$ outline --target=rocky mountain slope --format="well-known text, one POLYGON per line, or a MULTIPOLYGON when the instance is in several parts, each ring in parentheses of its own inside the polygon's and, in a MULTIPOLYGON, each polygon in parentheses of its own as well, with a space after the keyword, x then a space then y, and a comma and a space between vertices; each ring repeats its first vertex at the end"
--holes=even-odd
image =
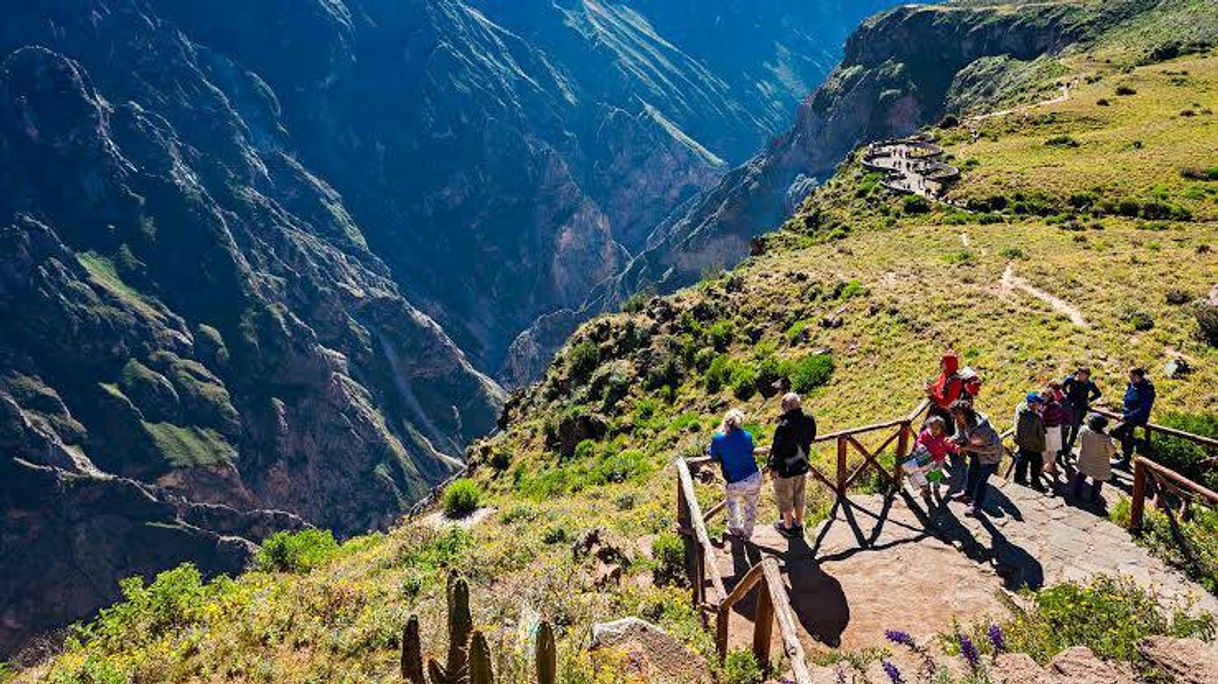
POLYGON ((795 124, 775 139, 756 157, 734 169, 661 223, 621 273, 602 285, 577 308, 554 312, 540 319, 517 339, 512 358, 523 367, 560 345, 582 319, 617 307, 634 292, 669 292, 697 281, 707 271, 734 265, 749 255, 751 239, 790 215, 819 180, 827 178, 850 150, 861 143, 906 135, 949 114, 955 116, 983 107, 996 96, 1015 94, 1028 102, 1038 97, 1037 86, 1057 90, 1051 78, 1060 73, 1056 58, 1136 29, 1146 12, 1154 10, 1168 14, 1162 39, 1187 42, 1204 36, 1208 24, 1192 20, 1205 9, 1196 3, 1125 0, 1101 6, 1087 3, 1033 2, 994 3, 964 1, 932 6, 906 5, 869 19, 848 39, 842 64, 801 104, 795 124), (936 52, 925 50, 928 41, 941 46, 936 52), (1005 82, 1006 92, 995 89, 998 82, 1005 82))
MULTIPOLYGON (((803 391, 824 432, 907 414, 945 346, 955 347, 985 380, 978 407, 1002 424, 1024 393, 1086 361, 1109 398, 1119 397, 1127 366, 1148 366, 1160 394, 1155 415, 1202 414, 1198 426, 1218 414, 1218 348, 1213 347, 1214 313, 1204 300, 1215 284, 1218 195, 1214 135, 1218 105, 1218 17, 1205 2, 1148 3, 1078 50, 1057 53, 1044 72, 1009 59, 993 61, 988 94, 970 78, 975 112, 1000 111, 1043 99, 1062 80, 1075 84, 1069 99, 957 125, 927 128, 963 173, 943 204, 892 195, 853 153, 780 229, 765 236, 765 253, 671 295, 645 298, 629 311, 602 316, 581 326, 538 384, 515 394, 506 402, 501 432, 472 446, 473 483, 482 511, 456 522, 435 511, 384 533, 364 536, 229 579, 205 584, 187 568, 165 575, 152 586, 128 586, 128 600, 84 630, 58 656, 17 674, 18 681, 396 681, 402 624, 417 612, 429 650, 444 644, 444 578, 451 569, 465 574, 473 587, 475 623, 489 634, 500 680, 527 681, 526 647, 539 614, 558 625, 562 681, 629 681, 629 657, 585 651, 589 625, 634 614, 653 622, 712 664, 713 641, 682 587, 672 584, 682 553, 673 535, 673 456, 700 454, 726 407, 741 406, 761 444, 769 442, 779 387, 803 391), (1082 322, 1054 307, 1036 293, 1053 295, 1077 312, 1082 322), (1168 377, 1164 365, 1184 358, 1193 371, 1168 377), (1186 24, 1199 41, 1174 42, 1186 24), (614 550, 589 554, 589 539, 614 550)), ((72 422, 43 392, 26 387, 45 407, 37 420, 67 435, 72 422)), ((1215 518, 1200 514, 1181 528, 1203 542, 1214 539, 1215 518)), ((1207 545, 1187 569, 1197 580, 1218 575, 1207 545)), ((832 503, 826 489, 811 487, 810 518, 825 518, 832 503)), ((840 653, 823 646, 817 657, 875 664, 875 653, 840 653)), ((1072 640, 1080 632, 1038 623, 1029 632, 1072 640)), ((998 5, 974 15, 981 27, 1016 10, 998 5)), ((704 506, 721 498, 721 482, 698 484, 704 506)), ((1057 648, 1030 654, 1043 665, 1053 661, 1057 648)), ((1107 487, 1108 508, 1121 510, 1120 494, 1107 487)), ((1110 5, 1097 2, 1066 8, 1076 12, 1110 5)), ((775 514, 766 494, 762 522, 775 514)), ((43 448, 62 460, 76 453, 43 448)), ((860 494, 878 486, 863 477, 860 494)))
POLYGON ((455 468, 468 442, 492 430, 504 394, 493 380, 510 340, 540 313, 575 304, 639 248, 653 224, 757 148, 780 125, 799 97, 829 69, 848 26, 882 3, 821 2, 752 14, 741 1, 702 2, 692 23, 675 4, 616 1, 528 3, 475 0, 346 0, 272 1, 56 0, 5 7, 0 29, 0 400, 2 408, 0 503, 0 651, 8 652, 29 634, 79 618, 117 596, 117 579, 132 573, 148 576, 187 558, 209 571, 239 569, 266 533, 314 523, 347 534, 385 526, 455 468))

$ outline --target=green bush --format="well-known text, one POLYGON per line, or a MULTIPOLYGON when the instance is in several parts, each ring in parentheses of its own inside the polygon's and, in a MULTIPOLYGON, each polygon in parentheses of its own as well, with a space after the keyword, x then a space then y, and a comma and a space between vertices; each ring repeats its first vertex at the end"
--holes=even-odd
POLYGON ((1122 321, 1130 324, 1135 331, 1142 332, 1154 329, 1155 323, 1152 316, 1143 310, 1134 308, 1130 308, 1123 311, 1120 317, 1122 321))
POLYGON ((718 353, 712 348, 707 347, 698 350, 694 355, 693 366, 699 373, 705 373, 718 356, 718 353))
POLYGON ((255 557, 254 564, 256 569, 267 572, 285 572, 302 573, 310 571, 320 566, 330 559, 338 551, 338 546, 330 530, 307 529, 296 533, 278 532, 265 540, 255 557))
MULTIPOLYGON (((1218 450, 1206 448, 1188 440, 1160 434, 1156 434, 1151 443, 1151 457, 1164 465, 1212 489, 1218 489, 1218 470, 1213 467, 1213 460, 1218 458, 1218 450)), ((1201 436, 1218 439, 1218 413, 1195 413, 1169 412, 1161 418, 1162 425, 1201 436)))
POLYGON ((867 295, 867 289, 857 278, 844 283, 841 288, 838 294, 838 298, 844 300, 867 295))
POLYGON ((1077 148, 1080 144, 1078 140, 1068 135, 1060 135, 1049 138, 1045 143, 1047 146, 1058 147, 1077 148))
POLYGON ((1134 88, 1124 85, 1119 85, 1115 90, 1116 95, 1121 96, 1131 96, 1136 94, 1137 92, 1134 88))
POLYGON ((599 349, 592 342, 582 342, 575 345, 570 349, 567 361, 568 374, 574 380, 578 382, 586 381, 600 364, 599 349))
POLYGON ((903 212, 909 215, 915 215, 926 214, 930 212, 931 206, 928 200, 921 196, 917 195, 910 195, 905 197, 902 203, 903 212))
POLYGON ((742 401, 750 398, 757 392, 757 371, 750 365, 741 363, 736 365, 731 374, 730 381, 734 396, 742 401))
POLYGON ((723 352, 729 347, 734 337, 734 327, 731 321, 721 320, 713 324, 709 329, 709 337, 712 344, 716 351, 723 352))
POLYGON ((684 544, 679 535, 666 531, 659 534, 654 541, 652 547, 652 555, 655 562, 655 569, 653 573, 655 582, 660 585, 679 584, 684 581, 685 567, 684 544))
POLYGON ((649 292, 638 292, 627 298, 622 304, 621 309, 623 312, 636 314, 642 312, 653 295, 649 292))
POLYGON ((1100 658, 1130 662, 1139 659, 1135 644, 1143 638, 1156 635, 1212 639, 1215 631, 1214 616, 1204 613, 1190 614, 1180 610, 1169 612, 1160 605, 1156 596, 1143 589, 1131 579, 1099 576, 1087 584, 1063 583, 1027 596, 1033 603, 1028 610, 1017 610, 1014 617, 1001 626, 1008 650, 1026 653, 1042 664, 1047 663, 1067 648, 1080 645, 1089 647, 1100 658))
POLYGON ((722 681, 726 684, 761 684, 765 679, 762 669, 751 650, 740 649, 728 652, 723 666, 722 681))
POLYGON ((467 516, 479 508, 481 492, 477 484, 466 478, 461 478, 451 483, 445 490, 443 496, 443 509, 446 517, 453 519, 467 516))
POLYGON ((712 394, 720 391, 723 386, 727 384, 731 377, 735 362, 726 356, 717 356, 711 363, 706 372, 704 377, 706 384, 707 391, 712 394))
POLYGON ((834 365, 832 356, 828 354, 810 354, 791 363, 787 372, 793 390, 800 393, 807 393, 828 383, 832 376, 834 365))
POLYGON ((137 644, 149 642, 172 630, 197 622, 203 618, 209 602, 230 590, 233 582, 225 578, 205 585, 201 573, 191 564, 187 563, 159 574, 150 585, 138 576, 124 579, 118 583, 124 600, 99 612, 97 620, 79 629, 78 638, 101 650, 123 650, 137 644))
POLYGON ((1181 170, 1181 175, 1185 178, 1190 180, 1209 181, 1218 181, 1218 166, 1212 166, 1210 167, 1187 167, 1181 170))

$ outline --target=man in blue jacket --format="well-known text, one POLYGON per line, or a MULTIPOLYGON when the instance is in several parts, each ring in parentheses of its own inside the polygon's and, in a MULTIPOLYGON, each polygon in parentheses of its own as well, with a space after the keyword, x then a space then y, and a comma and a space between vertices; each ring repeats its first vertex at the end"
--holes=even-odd
POLYGON ((1154 386, 1146 377, 1145 368, 1135 367, 1129 371, 1129 382, 1123 399, 1123 419, 1121 424, 1112 431, 1112 436, 1122 443, 1122 457, 1112 463, 1113 467, 1128 469, 1138 441, 1135 437, 1135 428, 1147 425, 1156 395, 1154 386))

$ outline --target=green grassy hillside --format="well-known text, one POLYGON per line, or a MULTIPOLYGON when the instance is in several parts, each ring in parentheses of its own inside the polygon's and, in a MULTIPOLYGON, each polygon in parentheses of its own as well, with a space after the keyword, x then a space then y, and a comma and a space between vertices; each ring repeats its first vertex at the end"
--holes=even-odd
MULTIPOLYGON (((916 404, 943 348, 955 347, 986 380, 978 405, 1003 425, 1022 394, 1087 362, 1110 399, 1120 396, 1125 368, 1138 363, 1151 369, 1163 411, 1218 412, 1218 350, 1201 341, 1193 305, 1218 279, 1218 51, 1192 48, 1152 57, 1164 22, 1213 20, 1188 1, 1127 26, 1104 41, 1065 52, 1026 87, 1052 95, 1059 82, 1075 83, 1068 101, 978 121, 975 143, 968 124, 932 131, 964 171, 945 204, 926 206, 890 194, 852 158, 782 229, 766 237, 766 253, 670 297, 632 299, 625 312, 592 320, 579 330, 538 385, 513 397, 506 410, 506 429, 472 448, 472 476, 488 515, 464 527, 427 519, 334 546, 315 538, 304 552, 279 554, 237 579, 204 584, 188 568, 167 574, 150 587, 129 583, 126 601, 76 633, 62 654, 17 676, 18 681, 75 682, 396 682, 398 633, 408 614, 421 615, 425 644, 442 648, 444 577, 453 568, 470 578, 476 623, 489 629, 501 679, 520 682, 527 667, 518 639, 538 613, 559 626, 561 682, 623 682, 611 663, 596 677, 582 649, 590 623, 634 614, 653 620, 707 656, 713 644, 681 587, 666 585, 681 552, 674 545, 674 456, 700 454, 725 408, 742 407, 763 444, 779 411, 773 385, 785 379, 804 393, 824 432, 905 414, 916 404), (620 582, 598 587, 595 566, 572 555, 572 541, 595 527, 603 527, 631 559, 620 582), (1162 366, 1179 355, 1195 369, 1179 380, 1161 377, 1162 366), (1031 294, 1033 289, 1061 298, 1062 310, 1031 294)), ((813 508, 824 513, 828 495, 815 488, 813 508)), ((1017 98, 986 103, 990 110, 1021 103, 1017 98)), ((774 514, 767 498, 762 520, 774 514)))

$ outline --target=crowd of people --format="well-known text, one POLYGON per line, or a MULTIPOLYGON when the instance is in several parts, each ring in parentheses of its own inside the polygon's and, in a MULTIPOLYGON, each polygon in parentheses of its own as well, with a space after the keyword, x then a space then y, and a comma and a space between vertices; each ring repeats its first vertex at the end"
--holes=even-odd
MULTIPOLYGON (((1061 381, 1029 392, 1015 410, 1012 429, 1015 452, 1014 482, 1052 495, 1060 482, 1067 494, 1080 503, 1099 504, 1104 483, 1112 479, 1113 468, 1128 469, 1138 444, 1135 430, 1148 424, 1156 392, 1143 367, 1129 370, 1120 423, 1109 432, 1109 419, 1091 410, 1102 394, 1088 367, 1080 367, 1061 381)), ((950 350, 941 357, 938 377, 924 386, 929 408, 903 469, 930 508, 954 499, 965 504, 965 515, 983 516, 989 479, 996 473, 1005 451, 1002 434, 974 405, 982 383, 977 373, 961 365, 959 356, 950 350)), ((757 464, 754 437, 744 426, 745 415, 738 408, 728 411, 710 446, 710 457, 719 463, 727 486, 728 537, 747 540, 752 536, 764 477, 769 475, 780 516, 773 527, 786 537, 803 537, 806 482, 816 430, 815 418, 803 410, 801 396, 790 392, 784 396, 768 457, 763 465, 757 464)))

